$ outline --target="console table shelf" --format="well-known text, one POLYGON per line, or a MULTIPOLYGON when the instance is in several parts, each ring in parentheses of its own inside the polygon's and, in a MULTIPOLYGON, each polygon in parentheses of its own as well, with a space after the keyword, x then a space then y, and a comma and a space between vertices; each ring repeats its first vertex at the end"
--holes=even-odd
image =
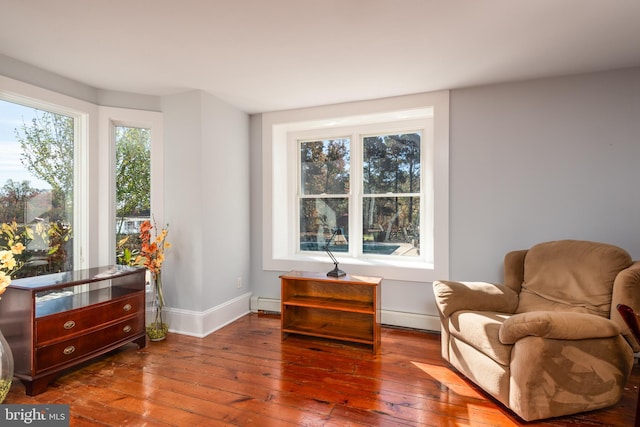
POLYGON ((337 278, 327 276, 321 273, 292 271, 281 276, 281 316, 282 336, 283 340, 291 333, 359 343, 371 345, 373 352, 377 352, 380 345, 380 310, 381 278, 349 275, 337 278))
POLYGON ((329 309, 333 310, 342 311, 363 313, 370 314, 374 314, 375 311, 371 304, 365 302, 351 301, 346 301, 339 299, 330 298, 324 299, 319 299, 316 297, 294 297, 284 302, 288 306, 292 306, 329 309))
POLYGON ((145 323, 145 269, 120 266, 107 266, 82 270, 51 274, 14 280, 3 295, 0 307, 0 327, 14 355, 14 376, 24 382, 27 395, 35 395, 45 391, 49 383, 62 371, 133 341, 141 348, 146 346, 145 323))

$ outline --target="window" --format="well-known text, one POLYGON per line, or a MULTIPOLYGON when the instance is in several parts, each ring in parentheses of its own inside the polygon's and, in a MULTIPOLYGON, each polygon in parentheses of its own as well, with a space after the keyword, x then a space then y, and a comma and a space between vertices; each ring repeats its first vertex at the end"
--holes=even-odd
POLYGON ((150 180, 153 184, 149 192, 151 210, 157 222, 163 224, 163 137, 162 114, 158 112, 103 107, 2 76, 0 78, 0 189, 11 179, 11 186, 22 192, 20 185, 23 181, 31 182, 17 203, 0 205, 0 222, 13 217, 22 229, 28 226, 37 229, 33 220, 50 225, 43 240, 34 239, 32 255, 47 256, 46 263, 32 269, 35 274, 56 268, 63 263, 55 258, 63 255, 57 242, 64 241, 65 269, 79 270, 98 265, 109 265, 115 263, 116 209, 115 147, 116 127, 121 126, 123 140, 128 133, 148 134, 151 151, 150 180), (29 126, 33 142, 51 140, 52 144, 41 144, 40 160, 34 162, 30 171, 28 160, 24 158, 16 132, 24 124, 31 125, 36 118, 36 127, 29 126), (58 219, 65 228, 60 229, 54 219, 58 219), (44 165, 54 168, 47 172, 44 165))
POLYGON ((330 260, 322 249, 337 229, 343 237, 333 251, 344 270, 351 274, 374 275, 391 279, 427 282, 448 277, 448 91, 399 98, 263 115, 264 180, 263 265, 265 269, 284 271, 294 269, 320 271, 330 269, 330 260))
POLYGON ((0 166, 0 223, 5 224, 5 232, 0 235, 0 248, 6 247, 10 233, 27 248, 17 259, 24 265, 14 274, 14 278, 27 277, 48 273, 74 270, 74 236, 80 231, 74 218, 74 206, 77 202, 74 184, 76 180, 76 138, 79 128, 78 118, 69 113, 60 113, 51 108, 45 109, 32 102, 30 106, 8 101, 0 100, 0 150, 3 154, 0 166))
POLYGON ((297 140, 300 154, 299 183, 300 251, 321 251, 337 229, 342 237, 339 245, 334 245, 333 251, 344 252, 356 257, 369 256, 420 256, 420 240, 419 236, 421 188, 421 131, 410 130, 402 133, 354 134, 348 137, 317 140, 297 140), (351 149, 363 154, 352 159, 351 149), (352 160, 356 164, 350 172, 352 160), (361 194, 356 194, 357 189, 362 189, 361 194))
POLYGON ((417 131, 409 131, 400 133, 366 136, 362 138, 363 161, 362 170, 363 192, 362 201, 363 253, 379 253, 397 256, 420 256, 420 240, 419 235, 421 212, 421 147, 423 130, 417 131))
MULTIPOLYGON (((74 121, 71 117, 6 101, 0 101, 3 162, 0 168, 0 223, 15 224, 13 231, 27 248, 20 257, 24 265, 13 277, 26 277, 44 273, 70 270, 73 264, 72 230, 73 212, 74 121)), ((5 247, 7 234, 3 234, 0 246, 5 247)))
MULTIPOLYGON (((300 157, 300 187, 298 193, 300 242, 299 251, 320 251, 331 236, 334 229, 341 228, 341 235, 348 237, 349 195, 350 175, 349 171, 350 163, 350 138, 339 138, 326 140, 302 140, 298 141, 300 157)), ((343 244, 335 248, 336 251, 348 251, 348 239, 343 244)))
POLYGON ((163 205, 163 153, 162 146, 163 134, 162 113, 111 107, 99 107, 100 115, 100 146, 99 157, 103 159, 100 163, 99 220, 100 242, 106 242, 99 247, 99 264, 106 265, 116 263, 127 264, 134 259, 139 246, 138 237, 140 224, 146 219, 153 217, 159 226, 164 224, 163 205), (129 250, 130 254, 125 256, 125 249, 129 250))
POLYGON ((116 211, 116 260, 118 264, 131 265, 140 252, 141 244, 139 237, 140 227, 145 220, 151 219, 150 207, 151 199, 150 191, 151 179, 151 134, 150 129, 124 126, 114 126, 116 152, 115 173, 116 211))

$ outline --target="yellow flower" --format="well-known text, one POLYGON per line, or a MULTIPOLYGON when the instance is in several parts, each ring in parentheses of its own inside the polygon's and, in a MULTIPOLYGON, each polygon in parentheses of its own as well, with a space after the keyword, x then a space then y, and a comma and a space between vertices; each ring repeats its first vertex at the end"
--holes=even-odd
POLYGON ((4 250, 0 251, 0 262, 3 266, 7 264, 13 260, 13 254, 11 253, 12 252, 7 250, 4 250))
POLYGON ((22 252, 27 248, 20 242, 18 242, 18 243, 13 246, 12 246, 11 250, 12 254, 18 255, 23 253, 22 252))
POLYGON ((2 248, 0 251, 0 294, 2 294, 12 281, 12 274, 21 268, 22 262, 15 258, 14 255, 20 255, 27 249, 19 239, 30 239, 29 227, 25 227, 24 231, 19 232, 18 223, 14 222, 0 224, 0 234, 4 240, 2 248))
POLYGON ((13 270, 16 266, 16 264, 17 264, 15 260, 12 256, 8 258, 3 260, 2 263, 2 268, 6 268, 9 271, 13 270))
POLYGON ((0 271, 0 294, 4 293, 4 292, 11 282, 11 277, 6 274, 2 271, 0 271))

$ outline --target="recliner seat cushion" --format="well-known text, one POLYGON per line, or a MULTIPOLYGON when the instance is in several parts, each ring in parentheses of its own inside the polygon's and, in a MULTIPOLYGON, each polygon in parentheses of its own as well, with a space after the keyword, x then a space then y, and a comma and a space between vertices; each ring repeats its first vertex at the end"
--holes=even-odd
POLYGON ((610 314, 613 283, 618 273, 632 264, 631 256, 624 250, 615 246, 584 241, 565 240, 543 243, 533 246, 525 256, 524 277, 516 313, 544 310, 553 311, 569 311, 589 313, 608 318, 610 314))
POLYGON ((457 311, 449 318, 449 332, 451 335, 473 347, 501 365, 509 367, 511 356, 512 345, 504 344, 499 340, 499 331, 503 323, 511 315, 500 313, 481 311, 457 311))

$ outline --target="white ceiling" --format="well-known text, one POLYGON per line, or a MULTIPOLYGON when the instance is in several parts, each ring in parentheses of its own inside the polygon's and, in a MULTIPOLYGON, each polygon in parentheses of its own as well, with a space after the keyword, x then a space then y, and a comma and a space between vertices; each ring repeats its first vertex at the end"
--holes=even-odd
POLYGON ((250 113, 311 106, 542 77, 640 66, 640 0, 139 0, 0 0, 0 53, 13 58, 100 89, 155 95, 164 95, 195 89, 206 91, 250 113))

